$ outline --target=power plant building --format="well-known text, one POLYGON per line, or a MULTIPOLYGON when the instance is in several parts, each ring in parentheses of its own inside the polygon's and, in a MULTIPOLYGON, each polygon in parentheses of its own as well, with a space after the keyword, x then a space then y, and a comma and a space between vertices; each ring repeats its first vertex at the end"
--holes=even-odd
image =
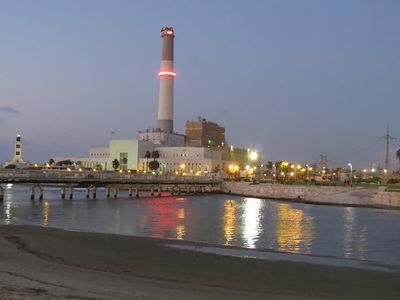
MULTIPOLYGON (((160 156, 157 160, 160 164, 159 171, 166 174, 192 174, 207 173, 220 170, 225 170, 228 166, 228 162, 221 159, 221 152, 219 151, 203 147, 156 147, 155 149, 159 152, 160 156)), ((140 169, 146 171, 146 166, 149 160, 145 158, 140 158, 140 169)))
POLYGON ((160 157, 156 159, 160 165, 159 171, 165 173, 196 174, 228 169, 234 158, 244 161, 244 155, 237 153, 230 153, 226 145, 225 136, 225 128, 215 123, 199 117, 198 121, 186 121, 186 136, 178 133, 174 132, 174 80, 176 75, 174 65, 174 44, 175 32, 172 27, 163 27, 161 31, 162 43, 161 66, 159 77, 160 82, 159 91, 157 124, 156 128, 138 132, 138 140, 111 140, 108 147, 96 147, 89 150, 88 156, 71 158, 53 158, 56 162, 68 159, 81 162, 83 167, 92 168, 99 166, 104 170, 113 170, 113 160, 118 160, 120 169, 125 170, 147 171, 148 163, 151 159, 145 158, 146 151, 158 150, 160 157))
POLYGON ((216 123, 208 121, 206 119, 199 117, 197 121, 186 121, 186 145, 193 147, 216 147, 225 145, 225 128, 220 126, 216 123))

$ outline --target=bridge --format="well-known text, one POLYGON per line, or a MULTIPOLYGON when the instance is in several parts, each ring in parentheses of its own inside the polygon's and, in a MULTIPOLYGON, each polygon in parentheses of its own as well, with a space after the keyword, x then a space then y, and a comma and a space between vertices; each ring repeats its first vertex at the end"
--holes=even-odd
MULTIPOLYGON (((87 188, 86 196, 96 198, 96 189, 104 186, 107 190, 107 197, 110 197, 112 192, 114 197, 117 198, 119 189, 128 189, 130 198, 134 195, 139 198, 139 191, 149 191, 152 196, 156 193, 160 196, 164 193, 168 193, 171 195, 185 193, 199 193, 212 192, 220 185, 222 178, 216 174, 207 174, 198 176, 158 175, 151 174, 120 172, 100 171, 56 170, 50 169, 32 170, 16 169, 18 170, 0 169, 0 184, 23 184, 31 186, 31 199, 35 199, 35 192, 39 191, 39 199, 43 199, 43 187, 47 186, 56 187, 60 187, 61 192, 61 196, 64 200, 67 192, 72 200, 74 188, 81 187, 87 188)), ((0 186, 0 201, 4 201, 4 189, 0 186)))

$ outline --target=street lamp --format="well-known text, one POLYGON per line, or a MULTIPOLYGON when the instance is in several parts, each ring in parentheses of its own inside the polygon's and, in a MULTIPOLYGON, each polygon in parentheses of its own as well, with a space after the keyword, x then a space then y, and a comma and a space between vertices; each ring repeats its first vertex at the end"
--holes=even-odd
POLYGON ((309 172, 310 168, 308 164, 305 165, 307 169, 307 185, 309 185, 309 172))
MULTIPOLYGON (((258 153, 256 151, 252 151, 249 153, 249 157, 250 159, 253 163, 254 164, 258 159, 258 153)), ((253 169, 256 170, 256 166, 253 165, 253 169)), ((259 172, 261 172, 261 167, 259 167, 259 172)), ((257 172, 254 172, 254 176, 255 178, 255 173, 257 172)), ((260 173, 260 177, 261 179, 261 175, 260 173)))
POLYGON ((348 165, 350 168, 350 184, 351 188, 353 184, 353 177, 352 172, 353 174, 352 164, 350 163, 348 163, 348 165))
POLYGON ((272 165, 273 169, 273 175, 274 179, 273 177, 274 181, 273 179, 274 183, 276 180, 276 170, 277 172, 276 165, 274 164, 272 165))

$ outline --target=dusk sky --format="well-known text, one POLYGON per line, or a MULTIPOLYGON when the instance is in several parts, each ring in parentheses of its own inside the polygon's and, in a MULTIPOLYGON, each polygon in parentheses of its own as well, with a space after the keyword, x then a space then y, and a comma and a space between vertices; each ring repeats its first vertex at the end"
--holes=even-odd
MULTIPOLYGON (((342 166, 351 161, 357 168, 376 163, 383 165, 385 148, 383 136, 389 123, 393 137, 400 137, 400 1, 142 1, 0 1, 0 162, 11 159, 15 135, 21 132, 24 143, 24 159, 31 161, 46 161, 52 156, 84 156, 90 146, 108 145, 111 130, 118 139, 136 139, 138 131, 156 126, 161 45, 160 28, 171 25, 175 30, 175 63, 177 76, 175 82, 175 129, 183 134, 186 120, 195 119, 200 115, 225 127, 228 143, 239 147, 260 149, 264 161, 285 159, 301 162, 317 162, 321 153, 327 154, 330 166, 342 166)), ((391 152, 392 168, 399 168, 394 153, 400 144, 399 140, 393 142, 391 152)))

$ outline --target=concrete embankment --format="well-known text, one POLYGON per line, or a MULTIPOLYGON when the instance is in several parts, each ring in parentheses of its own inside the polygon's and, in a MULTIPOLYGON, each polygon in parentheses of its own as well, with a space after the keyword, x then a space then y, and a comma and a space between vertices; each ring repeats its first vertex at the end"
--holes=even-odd
POLYGON ((400 209, 400 192, 391 192, 387 191, 383 188, 375 189, 360 188, 356 187, 320 186, 304 186, 273 184, 253 184, 245 182, 223 182, 221 189, 222 193, 264 198, 291 200, 299 202, 332 205, 355 206, 382 208, 391 208, 400 209))

